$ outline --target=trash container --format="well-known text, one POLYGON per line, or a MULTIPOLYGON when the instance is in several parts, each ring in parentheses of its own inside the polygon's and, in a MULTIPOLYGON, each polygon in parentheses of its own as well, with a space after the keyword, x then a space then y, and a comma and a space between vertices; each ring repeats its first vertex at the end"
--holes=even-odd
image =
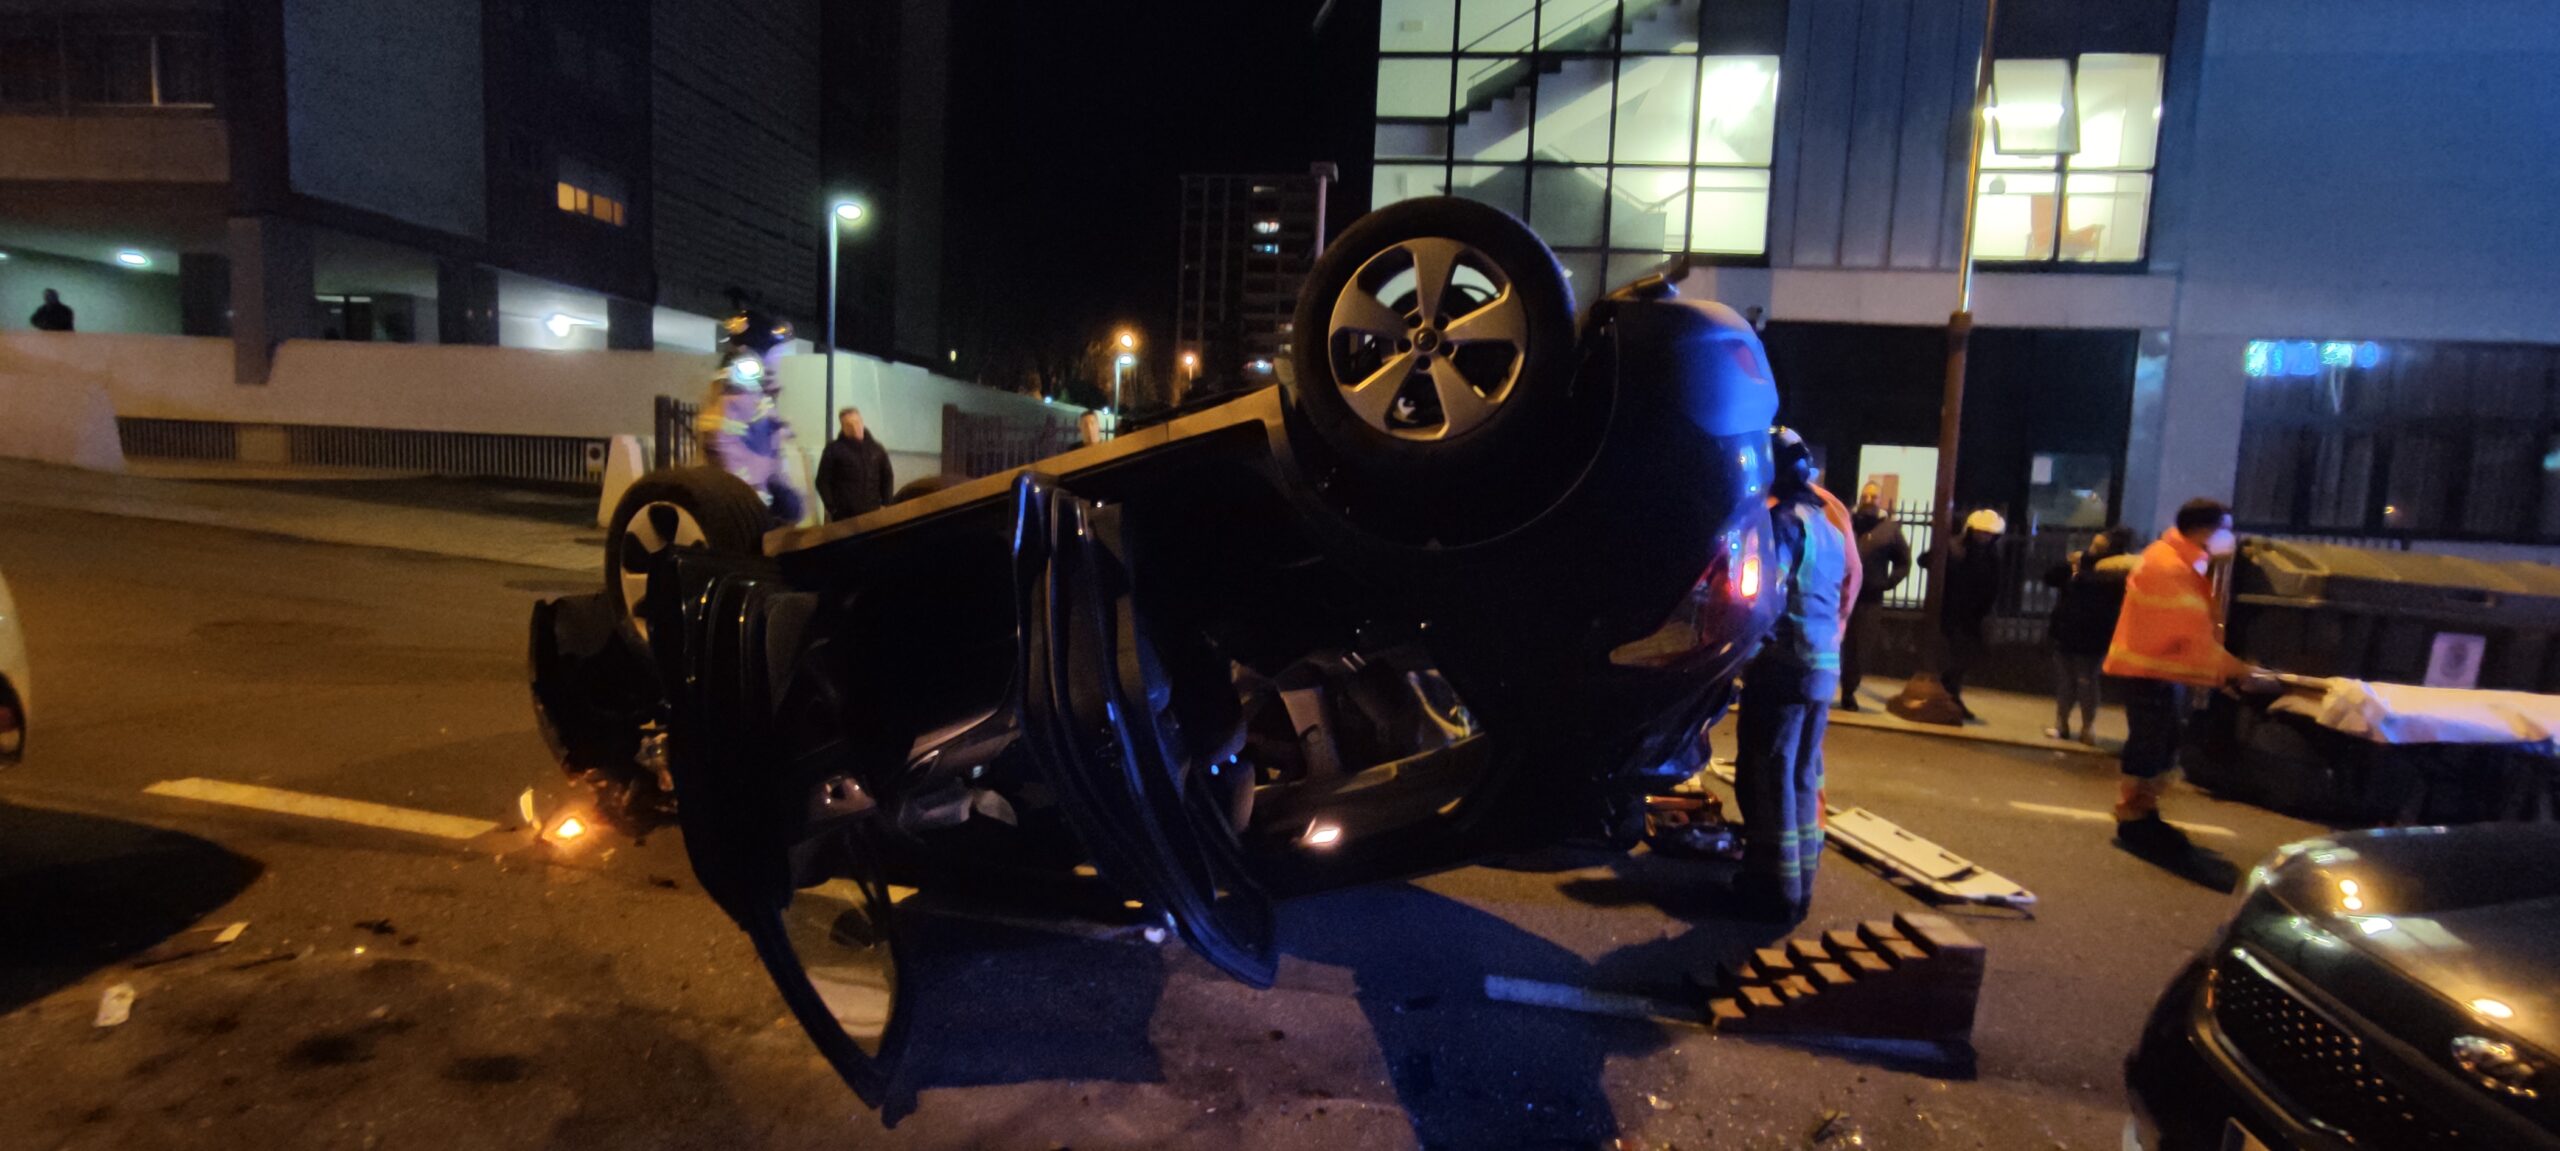
MULTIPOLYGON (((2551 692, 2560 689, 2560 567, 2262 539, 2245 540, 2233 577, 2226 643, 2234 653, 2273 669, 2305 675, 2454 687, 2551 692)), ((2300 716, 2273 714, 2251 703, 2218 696, 2209 705, 2183 760, 2191 781, 2275 809, 2350 823, 2465 822, 2516 815, 2551 768, 2544 749, 2482 745, 2378 745, 2325 729, 2300 716)))

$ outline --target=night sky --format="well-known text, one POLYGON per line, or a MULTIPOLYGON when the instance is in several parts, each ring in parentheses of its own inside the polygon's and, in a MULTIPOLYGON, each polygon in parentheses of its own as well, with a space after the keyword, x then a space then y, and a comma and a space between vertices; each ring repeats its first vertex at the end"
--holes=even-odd
POLYGON ((1192 172, 1300 172, 1322 158, 1340 162, 1347 192, 1333 197, 1333 227, 1365 204, 1374 71, 1375 1, 1341 0, 1320 33, 1313 28, 1318 0, 1133 0, 1105 3, 963 0, 954 10, 945 307, 961 347, 984 346, 994 330, 1009 328, 1048 340, 1082 342, 1123 323, 1137 326, 1158 354, 1169 343, 1177 257, 1178 175, 1192 172))

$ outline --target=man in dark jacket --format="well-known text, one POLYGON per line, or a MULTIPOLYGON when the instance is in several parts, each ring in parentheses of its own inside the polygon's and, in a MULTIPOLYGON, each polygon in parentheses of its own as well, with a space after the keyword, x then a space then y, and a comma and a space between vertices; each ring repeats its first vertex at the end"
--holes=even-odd
POLYGON ((1944 644, 1940 680, 1949 697, 1953 698, 1966 721, 1975 721, 1978 717, 1964 704, 1962 691, 1969 669, 1980 659, 1985 643, 1984 628, 1998 601, 2002 579, 1998 550, 2000 538, 2005 532, 2005 520, 1997 512, 1984 508, 1967 516, 1963 530, 1948 552, 1946 567, 1947 584, 1942 608, 1941 637, 1944 644))
POLYGON ((2100 703, 2100 669, 2122 609, 2128 575, 2139 563, 2131 548, 2132 531, 2120 525, 2098 535, 2086 550, 2074 553, 2046 573, 2045 584, 2058 590, 2048 621, 2056 668, 2056 725, 2045 732, 2049 739, 2073 739, 2070 718, 2075 705, 2081 715, 2079 742, 2095 746, 2094 720, 2100 703))
POLYGON ((1871 481, 1862 487, 1851 518, 1864 579, 1848 624, 1848 632, 1841 651, 1842 659, 1838 706, 1847 711, 1860 711, 1857 696, 1865 666, 1872 657, 1878 638, 1885 594, 1908 576, 1913 561, 1910 548, 1897 520, 1882 505, 1881 486, 1871 481))
POLYGON ((887 503, 895 488, 892 466, 884 447, 868 435, 862 415, 855 407, 846 407, 839 412, 840 435, 825 448, 815 481, 830 521, 848 519, 877 509, 887 503))
POLYGON ((72 309, 61 301, 57 289, 46 288, 43 292, 43 301, 31 315, 29 321, 31 327, 38 331, 61 332, 70 332, 74 330, 74 314, 72 309))

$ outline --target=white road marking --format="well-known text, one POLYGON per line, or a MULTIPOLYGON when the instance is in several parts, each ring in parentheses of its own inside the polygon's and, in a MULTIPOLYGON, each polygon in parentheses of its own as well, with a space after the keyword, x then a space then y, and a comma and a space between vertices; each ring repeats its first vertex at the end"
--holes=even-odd
POLYGON ((274 813, 340 822, 455 840, 469 840, 498 829, 499 825, 490 821, 233 782, 194 777, 154 783, 143 789, 146 794, 183 798, 274 813))
POLYGON ((1492 1000, 1631 1019, 1699 1023, 1703 1017, 1699 1009, 1640 996, 1594 990, 1571 985, 1490 974, 1485 977, 1484 992, 1492 1000))
MULTIPOLYGON (((2115 822, 2113 813, 2019 801, 2009 801, 2009 806, 2026 812, 2098 822, 2115 822)), ((2234 830, 2214 825, 2168 820, 2171 825, 2190 833, 2227 838, 2236 838, 2238 833, 2234 830)))

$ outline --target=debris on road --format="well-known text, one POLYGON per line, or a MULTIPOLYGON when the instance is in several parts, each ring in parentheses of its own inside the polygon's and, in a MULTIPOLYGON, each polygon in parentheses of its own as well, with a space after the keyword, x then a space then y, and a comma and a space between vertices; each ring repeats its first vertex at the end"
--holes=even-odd
POLYGON ((378 936, 386 936, 396 934, 396 929, 389 918, 385 917, 377 919, 357 922, 352 926, 356 929, 366 931, 378 936))
POLYGON ((245 920, 217 928, 200 928, 183 931, 147 949, 129 961, 128 966, 139 969, 208 953, 226 947, 238 939, 249 925, 245 920))
POLYGON ((95 1015, 93 1026, 99 1028, 113 1027, 126 1023, 130 1016, 131 1009, 136 997, 136 988, 130 983, 119 983, 104 991, 95 1015))
POLYGON ((1854 1151, 1868 1146, 1861 1126, 1845 1112, 1835 1110, 1826 1113, 1811 1135, 1811 1146, 1818 1151, 1854 1151))

